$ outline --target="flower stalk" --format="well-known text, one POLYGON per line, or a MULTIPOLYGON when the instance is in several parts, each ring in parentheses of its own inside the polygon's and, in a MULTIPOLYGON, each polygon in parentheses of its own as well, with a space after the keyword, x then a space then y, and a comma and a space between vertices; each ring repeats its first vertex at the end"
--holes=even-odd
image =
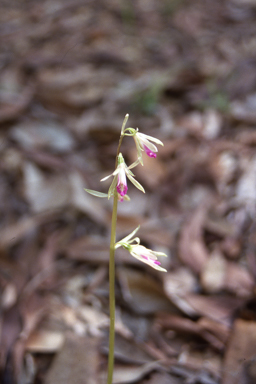
POLYGON ((114 365, 114 353, 115 331, 115 248, 116 234, 117 214, 118 196, 117 189, 114 193, 113 206, 111 228, 110 253, 109 254, 109 314, 110 318, 109 337, 109 345, 108 366, 108 375, 107 384, 112 384, 114 365))
MULTIPOLYGON (((110 319, 109 334, 109 343, 108 366, 108 373, 107 384, 112 384, 114 367, 114 355, 115 333, 115 250, 116 234, 117 216, 118 196, 118 192, 115 188, 113 195, 113 205, 111 225, 111 237, 110 241, 109 264, 109 315, 110 319)), ((115 168, 117 168, 119 155, 122 142, 124 135, 124 127, 128 119, 129 115, 126 115, 123 123, 116 156, 115 168)))
POLYGON ((112 384, 114 367, 114 352, 115 330, 115 250, 120 247, 126 249, 133 257, 159 271, 166 272, 166 269, 162 268, 158 257, 168 256, 161 252, 156 252, 141 245, 139 237, 133 237, 138 232, 139 227, 127 236, 116 243, 117 209, 118 205, 118 201, 130 200, 127 194, 128 188, 127 179, 139 190, 145 193, 143 186, 135 179, 131 169, 140 164, 143 165, 142 152, 145 152, 150 158, 155 158, 158 150, 155 144, 164 145, 161 141, 153 137, 138 132, 138 129, 130 128, 125 128, 129 115, 127 114, 122 124, 121 133, 118 145, 115 164, 115 169, 113 173, 103 178, 101 181, 105 181, 113 175, 113 179, 107 194, 89 189, 84 189, 93 196, 104 198, 104 197, 113 198, 113 206, 111 224, 111 233, 109 259, 109 314, 110 318, 109 335, 108 373, 107 384, 112 384), (135 143, 137 150, 137 160, 129 166, 127 166, 120 150, 124 136, 130 136, 134 138, 135 143))

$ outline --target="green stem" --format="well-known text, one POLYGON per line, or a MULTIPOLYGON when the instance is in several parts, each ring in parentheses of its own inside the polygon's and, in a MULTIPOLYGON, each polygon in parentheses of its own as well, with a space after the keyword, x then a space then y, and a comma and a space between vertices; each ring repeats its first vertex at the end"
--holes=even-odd
POLYGON ((111 235, 110 248, 109 271, 109 307, 110 317, 109 340, 109 344, 108 367, 108 379, 107 384, 112 384, 113 373, 114 365, 114 351, 115 329, 115 251, 116 233, 117 211, 117 206, 118 200, 117 191, 115 191, 114 196, 112 219, 111 235))
MULTIPOLYGON (((118 194, 116 188, 115 190, 113 204, 112 218, 111 229, 110 252, 109 265, 109 311, 110 317, 109 340, 109 344, 108 367, 108 375, 107 384, 112 384, 114 365, 114 353, 115 331, 115 254, 116 232, 117 216, 118 194)), ((117 151, 116 161, 115 170, 117 166, 118 157, 120 150, 121 145, 124 135, 125 134, 121 133, 117 151)))

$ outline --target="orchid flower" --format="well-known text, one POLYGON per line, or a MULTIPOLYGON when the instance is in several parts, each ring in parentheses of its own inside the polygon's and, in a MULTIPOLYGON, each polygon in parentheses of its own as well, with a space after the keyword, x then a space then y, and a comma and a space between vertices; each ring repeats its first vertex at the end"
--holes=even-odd
POLYGON ((108 194, 108 198, 110 198, 114 193, 115 188, 117 189, 119 200, 122 201, 126 198, 127 191, 128 189, 126 176, 135 186, 135 187, 142 191, 144 193, 146 192, 140 183, 134 179, 134 175, 131 171, 130 169, 133 168, 138 165, 139 161, 140 160, 138 160, 128 167, 127 166, 121 153, 119 153, 118 158, 118 164, 116 170, 110 175, 109 175, 100 181, 104 181, 108 179, 109 177, 114 176, 114 178, 109 189, 108 194))
POLYGON ((167 270, 161 267, 161 263, 160 263, 157 258, 162 256, 167 257, 166 253, 152 251, 152 250, 140 245, 140 240, 138 237, 132 238, 138 230, 140 228, 138 227, 129 235, 115 244, 115 249, 119 248, 121 246, 125 249, 129 251, 132 256, 145 263, 155 269, 163 272, 167 272, 167 270), (137 244, 130 244, 134 242, 137 244))
POLYGON ((148 156, 152 158, 156 158, 156 154, 158 151, 157 147, 152 142, 163 146, 163 143, 158 139, 148 135, 139 132, 138 127, 136 130, 133 128, 128 128, 124 131, 126 131, 130 132, 125 134, 128 136, 132 136, 134 138, 137 150, 138 159, 143 166, 142 153, 142 151, 146 151, 145 152, 148 156))

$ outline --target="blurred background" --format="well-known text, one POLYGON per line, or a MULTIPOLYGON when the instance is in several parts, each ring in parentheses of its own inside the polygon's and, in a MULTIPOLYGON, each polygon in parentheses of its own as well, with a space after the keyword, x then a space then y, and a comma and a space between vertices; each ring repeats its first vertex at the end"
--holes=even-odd
MULTIPOLYGON (((256 0, 140 0, 136 1, 100 0, 0 0, 0 341, 0 383, 5 384, 104 384, 108 349, 108 255, 112 201, 85 194, 84 188, 107 192, 110 181, 100 183, 100 179, 113 172, 116 152, 121 126, 126 112, 130 115, 127 126, 163 140, 156 159, 144 158, 144 166, 135 167, 134 174, 147 191, 145 195, 129 184, 130 202, 119 203, 118 240, 140 225, 139 236, 143 245, 169 255, 163 265, 169 272, 160 273, 139 262, 120 248, 116 254, 116 293, 117 309, 114 383, 167 384, 248 384, 256 382, 256 310, 255 289, 256 267, 256 230, 255 221, 256 177, 256 0)), ((125 138, 122 151, 128 165, 137 158, 133 139, 125 138)))

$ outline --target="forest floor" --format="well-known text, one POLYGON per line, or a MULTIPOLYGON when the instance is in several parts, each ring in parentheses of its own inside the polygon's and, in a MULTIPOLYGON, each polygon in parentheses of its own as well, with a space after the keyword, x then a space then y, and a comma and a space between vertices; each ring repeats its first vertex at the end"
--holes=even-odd
MULTIPOLYGON (((1 0, 0 5, 0 338, 0 383, 7 384, 105 384, 108 347, 108 265, 112 201, 87 195, 84 188, 107 192, 110 183, 99 181, 114 171, 115 156, 124 115, 129 112, 128 125, 163 141, 156 159, 143 157, 144 165, 133 169, 137 179, 145 188, 146 195, 129 184, 130 201, 118 203, 117 240, 121 239, 140 225, 139 236, 143 245, 169 255, 162 264, 168 273, 156 271, 132 257, 127 251, 118 249, 116 253, 116 334, 114 383, 161 384, 248 384, 256 382, 256 128, 256 0, 140 0, 136 2, 109 0, 47 0, 33 1, 1 0)), ((128 165, 137 159, 133 139, 125 138, 122 151, 128 165)))

